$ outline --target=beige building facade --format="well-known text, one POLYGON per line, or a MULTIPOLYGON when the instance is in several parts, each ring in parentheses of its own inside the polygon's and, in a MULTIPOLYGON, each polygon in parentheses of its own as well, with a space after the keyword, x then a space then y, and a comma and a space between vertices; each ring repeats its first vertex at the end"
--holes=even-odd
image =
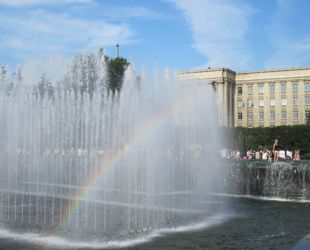
POLYGON ((268 70, 243 72, 235 72, 227 68, 209 68, 205 70, 188 71, 179 73, 182 79, 195 79, 205 83, 212 84, 217 93, 219 110, 219 121, 222 126, 263 127, 286 125, 290 125, 305 124, 307 118, 310 118, 310 67, 304 67, 302 68, 292 68, 268 70))

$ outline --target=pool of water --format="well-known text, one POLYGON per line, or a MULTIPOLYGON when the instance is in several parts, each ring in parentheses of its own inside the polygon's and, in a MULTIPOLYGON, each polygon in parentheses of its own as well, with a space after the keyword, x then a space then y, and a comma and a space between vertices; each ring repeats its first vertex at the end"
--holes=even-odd
MULTIPOLYGON (((222 216, 214 217, 199 224, 188 227, 184 227, 174 230, 163 230, 152 237, 147 237, 138 244, 133 244, 131 247, 130 241, 126 246, 119 249, 132 250, 164 250, 219 249, 289 249, 296 244, 296 242, 310 232, 310 202, 305 202, 260 200, 248 198, 232 197, 220 197, 216 199, 223 199, 230 204, 222 213, 222 216)), ((4 249, 59 249, 59 245, 57 246, 43 244, 38 241, 24 243, 19 237, 7 237, 0 232, 0 247, 4 249)), ((86 246, 81 245, 81 249, 89 249, 92 245, 86 246)), ((100 244, 93 246, 100 249, 100 244)), ((79 247, 75 246, 72 248, 76 249, 79 247)), ((118 249, 115 244, 114 249, 118 249)))
POLYGON ((231 204, 230 210, 235 212, 236 216, 225 222, 199 231, 170 234, 146 244, 127 249, 151 250, 160 249, 247 249, 290 249, 300 239, 310 232, 310 203, 285 202, 260 200, 239 198, 230 198, 231 204))

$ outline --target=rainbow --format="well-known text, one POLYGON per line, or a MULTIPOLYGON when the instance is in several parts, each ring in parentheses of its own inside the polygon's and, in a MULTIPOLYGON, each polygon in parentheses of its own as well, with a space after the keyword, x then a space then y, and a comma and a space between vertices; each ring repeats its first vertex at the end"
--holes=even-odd
POLYGON ((174 111, 182 105, 186 105, 195 97, 198 92, 196 91, 189 91, 186 95, 179 98, 166 109, 159 112, 153 117, 143 124, 140 129, 137 129, 135 133, 131 134, 120 146, 109 155, 105 156, 103 161, 90 177, 86 181, 82 188, 72 197, 70 202, 64 213, 63 218, 63 223, 53 230, 52 234, 56 234, 62 231, 74 216, 78 209, 80 202, 86 198, 91 192, 91 191, 102 179, 107 171, 117 165, 124 157, 128 151, 144 139, 151 135, 153 131, 160 127, 174 111))

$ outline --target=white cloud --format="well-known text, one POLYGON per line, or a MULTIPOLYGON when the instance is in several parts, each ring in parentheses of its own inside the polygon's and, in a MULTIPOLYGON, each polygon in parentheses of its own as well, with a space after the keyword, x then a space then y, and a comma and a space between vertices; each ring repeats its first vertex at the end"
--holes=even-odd
POLYGON ((85 10, 87 6, 89 7, 92 14, 103 17, 108 18, 111 20, 119 20, 137 18, 141 18, 145 20, 156 19, 167 19, 167 16, 166 16, 162 13, 153 10, 143 6, 127 5, 118 5, 104 4, 104 2, 100 3, 94 3, 90 5, 86 5, 84 6, 83 4, 83 9, 80 9, 84 12, 89 10, 85 10))
POLYGON ((229 67, 236 69, 246 66, 249 62, 251 55, 246 48, 245 38, 249 25, 249 19, 255 11, 248 6, 238 1, 222 0, 217 1, 209 0, 197 0, 193 1, 183 0, 169 0, 175 3, 178 8, 184 13, 187 23, 192 31, 193 33, 193 47, 195 48, 203 55, 207 58, 207 66, 216 67, 229 67))
POLYGON ((76 4, 74 3, 81 4, 90 3, 94 1, 92 0, 0 0, 0 4, 5 5, 19 7, 23 6, 38 5, 63 4, 76 4))
POLYGON ((56 14, 40 10, 35 11, 29 11, 25 13, 18 13, 13 15, 10 13, 7 14, 3 12, 0 18, 1 27, 0 29, 2 40, 0 46, 1 50, 8 49, 18 49, 13 53, 25 53, 30 55, 43 54, 51 55, 60 52, 72 54, 86 48, 102 47, 115 44, 119 42, 123 44, 129 43, 134 36, 133 32, 129 26, 125 24, 114 24, 99 20, 91 20, 75 18, 65 14, 56 14))
POLYGON ((61 53, 66 57, 80 52, 85 49, 90 50, 100 47, 106 47, 113 46, 117 43, 124 45, 135 43, 141 41, 132 27, 130 19, 137 18, 144 20, 155 19, 163 19, 162 14, 144 6, 126 5, 102 2, 91 0, 0 0, 0 28, 1 39, 0 48, 0 57, 5 60, 13 60, 15 64, 23 61, 26 59, 41 56, 49 57, 57 53, 61 53), (1 7, 7 5, 5 9, 1 7))
POLYGON ((139 18, 154 19, 163 18, 163 15, 161 13, 153 11, 143 6, 140 6, 109 4, 103 1, 101 2, 97 2, 93 0, 0 0, 0 5, 4 5, 12 7, 28 7, 32 8, 37 7, 47 7, 52 6, 67 5, 75 7, 75 10, 78 10, 77 6, 81 6, 80 10, 85 13, 86 12, 91 12, 94 16, 97 15, 104 17, 107 17, 111 19, 130 18, 139 18))

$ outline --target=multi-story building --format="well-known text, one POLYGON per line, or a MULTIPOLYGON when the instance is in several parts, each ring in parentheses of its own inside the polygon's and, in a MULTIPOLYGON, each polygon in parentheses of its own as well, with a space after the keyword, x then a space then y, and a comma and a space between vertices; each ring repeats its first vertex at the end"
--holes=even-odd
POLYGON ((182 79, 198 79, 203 82, 212 84, 217 92, 219 109, 219 120, 221 125, 226 126, 261 127, 304 124, 310 116, 310 67, 305 67, 301 68, 292 68, 242 72, 235 72, 226 68, 209 68, 205 70, 188 71, 179 73, 182 79))

